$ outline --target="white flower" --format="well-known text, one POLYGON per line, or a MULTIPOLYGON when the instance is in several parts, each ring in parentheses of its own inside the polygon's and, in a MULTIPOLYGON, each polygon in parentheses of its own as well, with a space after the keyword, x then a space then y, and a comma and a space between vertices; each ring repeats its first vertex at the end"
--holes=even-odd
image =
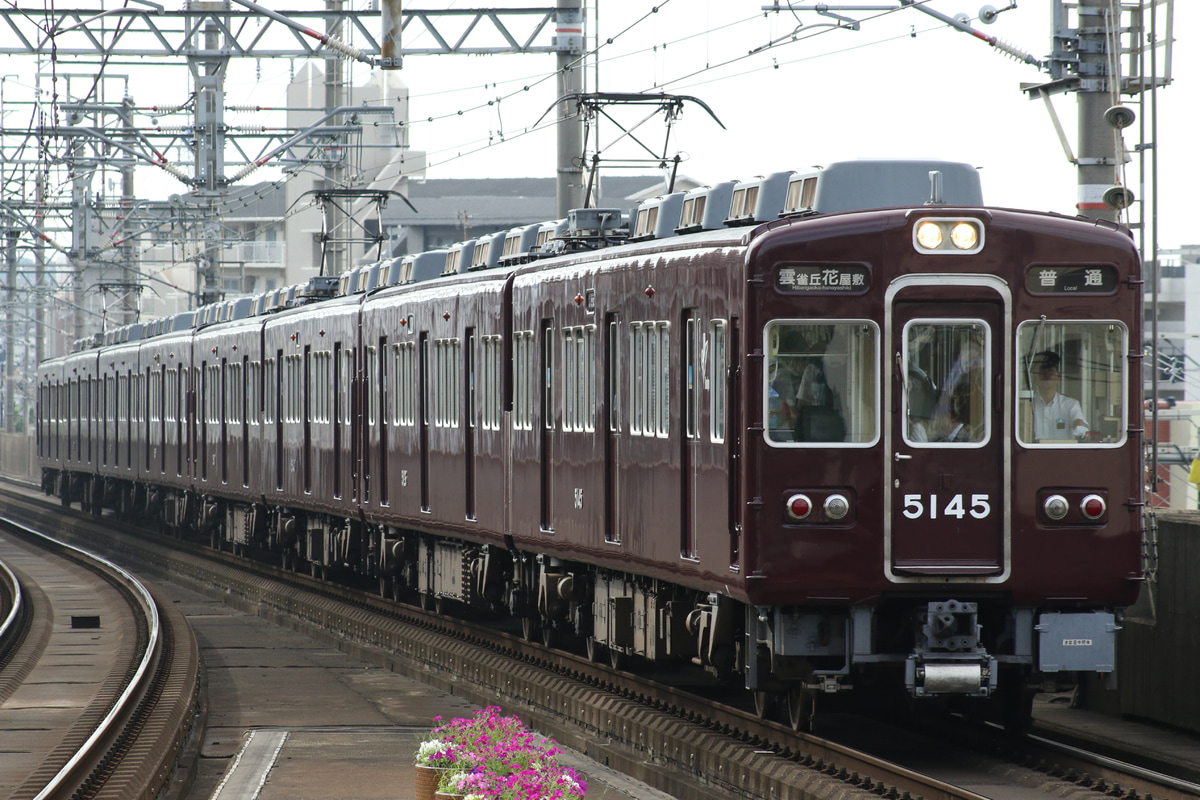
POLYGON ((433 757, 447 748, 446 744, 439 740, 430 740, 420 744, 417 753, 417 759, 418 763, 426 763, 433 757))

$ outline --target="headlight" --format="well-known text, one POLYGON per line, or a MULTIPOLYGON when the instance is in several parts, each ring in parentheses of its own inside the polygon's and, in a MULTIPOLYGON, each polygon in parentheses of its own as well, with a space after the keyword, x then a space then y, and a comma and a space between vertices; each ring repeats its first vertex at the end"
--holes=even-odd
POLYGON ((930 221, 924 221, 919 223, 916 229, 916 241, 923 248, 929 250, 935 250, 942 244, 943 236, 941 228, 937 223, 930 221))
POLYGON ((973 254, 981 251, 984 244, 984 227, 982 221, 972 218, 931 217, 918 220, 913 228, 913 238, 914 248, 919 252, 929 254, 973 254))
POLYGON ((960 250, 970 250, 974 249, 978 242, 978 229, 973 225, 966 222, 959 222, 954 225, 951 230, 951 242, 960 250))

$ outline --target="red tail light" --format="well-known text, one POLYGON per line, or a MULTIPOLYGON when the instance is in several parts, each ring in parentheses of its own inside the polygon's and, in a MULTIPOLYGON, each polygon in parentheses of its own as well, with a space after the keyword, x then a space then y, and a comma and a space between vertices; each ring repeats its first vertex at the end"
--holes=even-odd
POLYGON ((1081 513, 1089 520, 1096 520, 1101 518, 1106 512, 1106 504, 1103 498, 1098 495, 1093 494, 1084 497, 1080 504, 1081 513))
POLYGON ((787 512, 790 517, 795 520, 802 520, 808 517, 814 507, 809 497, 803 494, 795 494, 790 497, 787 502, 787 512))

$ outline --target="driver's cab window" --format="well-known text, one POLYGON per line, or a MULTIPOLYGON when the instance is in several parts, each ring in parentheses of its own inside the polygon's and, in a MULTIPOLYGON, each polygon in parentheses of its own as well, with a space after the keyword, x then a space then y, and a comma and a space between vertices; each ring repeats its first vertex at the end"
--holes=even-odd
POLYGON ((910 321, 904 328, 903 432, 906 444, 913 446, 979 447, 991 437, 990 397, 992 389, 989 378, 990 329, 982 320, 954 320, 921 319, 910 321))
POLYGON ((876 326, 869 320, 828 322, 773 322, 766 327, 765 400, 768 444, 801 446, 832 445, 866 446, 876 442, 878 426, 878 335, 876 326))
POLYGON ((1037 446, 1115 445, 1124 441, 1127 329, 1117 321, 1059 322, 1040 320, 1022 323, 1017 330, 1018 374, 1017 437, 1022 444, 1037 446))

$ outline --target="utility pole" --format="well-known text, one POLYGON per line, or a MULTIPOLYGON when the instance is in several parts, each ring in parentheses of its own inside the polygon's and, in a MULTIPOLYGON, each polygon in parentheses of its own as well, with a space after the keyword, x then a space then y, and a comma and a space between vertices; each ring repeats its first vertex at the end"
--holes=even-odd
POLYGON ((10 227, 6 232, 6 250, 7 272, 5 339, 6 352, 5 359, 4 423, 6 433, 15 433, 15 390, 16 386, 15 373, 15 359, 16 341, 15 320, 16 316, 17 244, 20 232, 10 227))
MULTIPOLYGON (((119 295, 122 299, 123 314, 121 324, 126 325, 136 322, 139 316, 139 294, 141 286, 135 261, 136 257, 135 238, 131 235, 126 235, 119 248, 122 271, 122 279, 119 289, 119 295)), ((132 162, 121 169, 122 181, 122 223, 128 225, 136 202, 134 190, 134 166, 132 162)), ((137 137, 129 117, 125 115, 125 128, 128 133, 127 139, 131 141, 137 137)), ((126 97, 122 103, 131 110, 133 103, 132 98, 126 97)))
MULTIPOLYGON (((336 202, 323 203, 325 241, 322 248, 324 262, 321 266, 323 275, 340 276, 348 267, 347 243, 341 233, 345 220, 345 214, 340 204, 336 202)), ((331 50, 325 60, 325 105, 327 114, 344 105, 344 68, 342 55, 331 50)), ((343 189, 346 177, 345 159, 347 152, 346 137, 333 134, 331 143, 326 149, 326 160, 324 168, 325 190, 343 189)), ((343 0, 326 0, 326 9, 330 14, 326 26, 326 36, 341 38, 343 0)), ((337 114, 329 117, 325 124, 330 127, 341 126, 344 115, 337 114)))
POLYGON ((73 281, 72 288, 74 311, 73 339, 77 340, 85 337, 85 281, 86 261, 90 246, 90 234, 91 222, 89 210, 90 181, 93 171, 89 166, 83 163, 84 147, 82 140, 76 140, 71 143, 72 156, 70 168, 72 178, 71 219, 72 241, 70 259, 73 269, 73 281))
POLYGON ((45 320, 46 310, 45 293, 45 271, 44 213, 43 208, 45 201, 45 172, 39 168, 36 174, 35 200, 38 208, 35 212, 35 243, 34 248, 35 270, 35 285, 34 289, 35 305, 35 364, 41 364, 46 355, 45 348, 47 329, 45 320))
MULTIPOLYGON (((1078 73, 1080 80, 1077 101, 1079 154, 1077 160, 1078 210, 1081 215, 1118 222, 1122 210, 1132 202, 1132 195, 1117 188, 1121 186, 1120 173, 1125 156, 1120 134, 1106 119, 1105 111, 1120 103, 1119 75, 1112 74, 1110 64, 1119 62, 1120 54, 1110 52, 1111 31, 1120 31, 1120 18, 1113 19, 1107 16, 1112 6, 1109 0, 1078 0, 1078 73)), ((1061 11, 1061 5, 1056 4, 1056 10, 1061 11)))
MULTIPOLYGON (((215 302, 223 296, 221 281, 221 244, 224 237, 218 217, 218 207, 223 193, 225 133, 224 114, 224 81, 229 58, 227 49, 223 46, 221 30, 215 19, 209 18, 202 32, 203 42, 202 52, 198 54, 193 46, 188 53, 188 65, 197 89, 194 117, 194 134, 196 195, 205 202, 206 210, 197 289, 201 305, 215 302)), ((189 9, 203 7, 209 3, 189 0, 189 9)), ((225 19, 225 30, 229 29, 229 20, 225 19)))
MULTIPOLYGON (((583 130, 582 120, 576 118, 576 103, 572 100, 559 103, 557 133, 557 149, 558 157, 556 195, 556 216, 565 219, 570 209, 584 207, 583 130)), ((583 92, 585 66, 582 59, 585 47, 583 0, 562 0, 557 8, 555 45, 558 50, 557 61, 558 98, 573 97, 583 92)))

